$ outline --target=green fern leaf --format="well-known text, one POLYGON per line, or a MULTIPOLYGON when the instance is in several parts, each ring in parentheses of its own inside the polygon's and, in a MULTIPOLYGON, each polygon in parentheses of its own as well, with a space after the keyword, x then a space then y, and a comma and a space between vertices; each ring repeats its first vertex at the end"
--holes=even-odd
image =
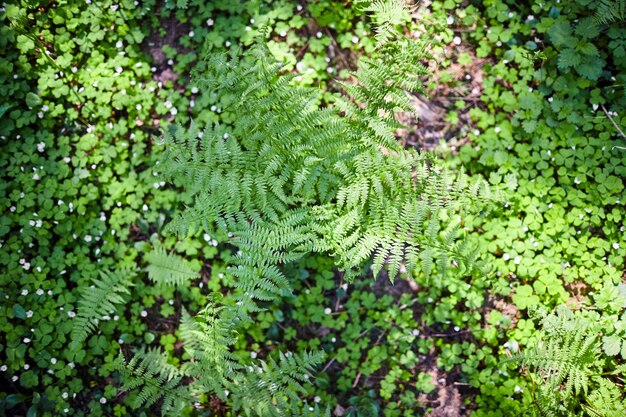
POLYGON ((74 320, 71 336, 73 346, 77 347, 94 331, 99 320, 104 316, 110 314, 116 310, 117 306, 126 302, 124 296, 130 294, 129 287, 133 285, 131 281, 134 276, 134 272, 127 269, 124 269, 112 272, 99 271, 100 279, 93 279, 93 285, 82 289, 80 298, 78 302, 78 312, 74 320))
POLYGON ((191 280, 198 278, 198 273, 193 269, 179 256, 172 254, 168 254, 163 248, 156 248, 146 255, 146 259, 149 264, 147 268, 149 278, 155 283, 174 286, 181 286, 188 283, 191 280))

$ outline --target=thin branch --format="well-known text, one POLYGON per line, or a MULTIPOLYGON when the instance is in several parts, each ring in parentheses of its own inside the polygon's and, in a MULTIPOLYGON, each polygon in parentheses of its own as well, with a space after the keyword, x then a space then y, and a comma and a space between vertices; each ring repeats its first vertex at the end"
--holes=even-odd
POLYGON ((611 122, 621 135, 624 139, 626 139, 626 135, 616 123, 613 119, 609 112, 606 109, 604 105, 601 105, 602 108, 605 114, 611 122))

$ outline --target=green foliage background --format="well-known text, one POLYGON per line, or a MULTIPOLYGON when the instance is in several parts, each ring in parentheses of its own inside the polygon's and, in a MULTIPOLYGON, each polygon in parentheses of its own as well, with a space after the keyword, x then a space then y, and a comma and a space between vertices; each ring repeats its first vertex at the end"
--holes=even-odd
MULTIPOLYGON (((624 216, 626 164, 624 129, 626 125, 626 31, 620 16, 598 17, 607 3, 584 0, 515 2, 504 0, 465 1, 444 0, 419 8, 405 30, 432 40, 431 52, 439 66, 427 81, 433 95, 450 95, 446 120, 467 144, 453 151, 446 142, 437 150, 452 170, 462 165, 473 175, 481 175, 502 192, 502 205, 489 214, 465 215, 460 219, 469 241, 477 245, 492 273, 483 275, 407 276, 391 287, 383 280, 360 279, 347 286, 326 256, 308 257, 291 266, 294 294, 258 313, 239 335, 232 349, 238 354, 271 358, 275 351, 323 350, 327 355, 302 399, 353 415, 413 416, 438 408, 444 390, 461 392, 460 412, 480 416, 545 415, 536 405, 544 375, 537 363, 527 368, 507 359, 521 351, 534 352, 544 334, 554 339, 551 327, 541 330, 548 311, 564 303, 578 312, 570 321, 592 320, 596 359, 589 368, 608 377, 586 381, 589 394, 575 388, 556 415, 597 410, 604 415, 620 415, 620 405, 596 406, 603 397, 623 395, 623 369, 626 347, 622 297, 626 240, 624 216), (471 60, 483 59, 480 101, 471 90, 471 60)), ((214 94, 189 83, 189 71, 202 67, 199 53, 246 47, 268 26, 267 47, 300 85, 320 87, 322 104, 355 67, 356 56, 372 53, 375 44, 366 15, 346 2, 324 0, 299 4, 294 1, 122 2, 69 0, 54 2, 9 2, 0 11, 0 164, 3 176, 0 191, 1 374, 0 413, 7 415, 155 415, 156 407, 130 408, 143 401, 121 389, 117 367, 120 351, 128 359, 134 349, 162 348, 165 365, 178 365, 184 355, 178 326, 185 311, 200 312, 210 292, 231 290, 227 267, 234 255, 226 234, 201 232, 182 240, 164 233, 163 227, 190 198, 178 184, 166 184, 159 170, 161 151, 154 141, 169 123, 231 123, 238 116, 224 109, 238 97, 214 94), (183 266, 187 276, 169 276, 179 287, 154 285, 159 273, 147 267, 155 247, 170 253, 170 262, 183 266), (111 285, 95 289, 119 295, 95 324, 81 298, 93 283, 105 280, 111 285), (19 28, 10 25, 24 15, 19 28), (85 325, 96 330, 85 335, 85 325)), ((181 415, 230 415, 226 400, 204 397, 186 406, 181 415)))

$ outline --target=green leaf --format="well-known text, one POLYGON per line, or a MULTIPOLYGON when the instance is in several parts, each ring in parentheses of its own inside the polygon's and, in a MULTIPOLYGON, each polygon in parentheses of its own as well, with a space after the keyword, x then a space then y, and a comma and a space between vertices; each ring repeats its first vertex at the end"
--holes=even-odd
POLYGON ((559 47, 566 46, 570 46, 575 44, 576 40, 574 36, 572 36, 572 30, 571 25, 567 22, 562 22, 556 24, 551 27, 548 33, 550 39, 555 46, 559 47))
POLYGON ((173 254, 168 254, 163 248, 158 248, 146 255, 146 259, 149 264, 147 269, 149 278, 154 282, 167 285, 180 286, 193 279, 198 278, 198 273, 187 264, 184 259, 177 255, 173 254))
POLYGON ((602 338, 603 342, 602 346, 605 353, 610 356, 617 356, 620 352, 622 342, 621 338, 615 335, 610 336, 605 336, 602 338))
POLYGON ((25 319, 26 317, 26 312, 24 308, 19 304, 14 304, 12 308, 12 313, 14 317, 21 319, 25 319))
POLYGON ((26 96, 26 102, 27 106, 31 107, 35 107, 41 104, 41 100, 38 95, 35 94, 31 92, 28 92, 26 96))
POLYGON ((574 66, 578 66, 580 64, 581 60, 580 56, 576 50, 572 48, 566 48, 561 51, 558 56, 557 63, 559 69, 565 71, 574 66))

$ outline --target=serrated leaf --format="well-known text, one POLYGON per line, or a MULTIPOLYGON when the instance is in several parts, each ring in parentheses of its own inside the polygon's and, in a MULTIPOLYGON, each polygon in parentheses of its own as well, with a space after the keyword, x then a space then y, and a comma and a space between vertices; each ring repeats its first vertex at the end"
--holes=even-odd
POLYGON ((604 64, 604 60, 597 58, 590 58, 592 59, 586 60, 576 67, 577 72, 584 77, 590 80, 597 80, 601 75, 604 64))
POLYGON ((566 48, 561 51, 558 56, 557 63, 559 69, 566 72, 569 68, 577 66, 580 64, 581 60, 580 56, 577 51, 571 48, 566 48))
POLYGON ((602 337, 603 345, 602 345, 604 353, 610 356, 615 356, 620 353, 622 342, 621 338, 615 335, 609 335, 611 336, 606 336, 602 337))
POLYGON ((600 55, 599 52, 597 48, 594 44, 590 43, 584 43, 582 47, 580 47, 580 52, 588 56, 592 57, 596 57, 600 55))
POLYGON ((553 44, 558 47, 567 46, 571 46, 575 44, 576 40, 572 35, 572 30, 571 25, 567 22, 562 22, 554 25, 550 28, 549 33, 549 37, 553 44))
POLYGON ((587 39, 592 39, 598 36, 600 33, 601 28, 593 17, 585 17, 579 21, 576 27, 576 34, 577 34, 587 39))

